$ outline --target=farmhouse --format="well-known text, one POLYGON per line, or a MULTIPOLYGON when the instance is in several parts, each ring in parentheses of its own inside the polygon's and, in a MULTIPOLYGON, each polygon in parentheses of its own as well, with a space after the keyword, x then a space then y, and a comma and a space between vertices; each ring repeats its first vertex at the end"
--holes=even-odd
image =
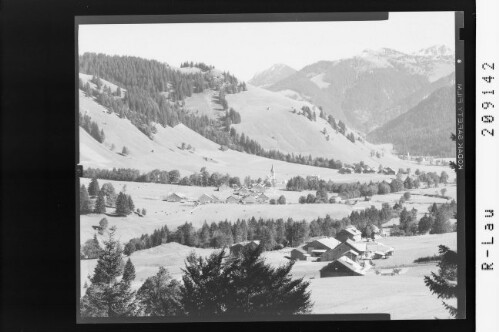
POLYGON ((323 267, 320 271, 320 278, 329 277, 352 276, 361 276, 365 275, 365 271, 360 264, 357 263, 345 256, 343 256, 338 259, 334 261, 323 267))
POLYGON ((336 239, 340 241, 340 242, 344 242, 348 239, 354 241, 360 241, 361 239, 361 233, 356 227, 352 226, 348 226, 348 227, 342 230, 336 235, 336 239))
POLYGON ((321 255, 320 261, 333 261, 338 259, 343 256, 347 257, 353 261, 357 261, 360 255, 360 253, 347 243, 344 242, 340 244, 337 247, 326 251, 325 253, 321 255))
POLYGON ((355 251, 359 253, 359 259, 368 257, 367 256, 367 246, 365 242, 357 242, 349 239, 344 242, 345 243, 349 246, 355 251))
POLYGON ((270 198, 266 196, 266 195, 262 193, 261 195, 260 193, 260 195, 256 197, 256 201, 259 203, 266 203, 270 198))
POLYGON ((240 254, 244 249, 248 248, 252 250, 254 250, 259 246, 260 242, 259 240, 251 240, 253 241, 248 241, 240 242, 231 246, 230 249, 231 254, 236 255, 240 254))
POLYGON ((255 197, 251 195, 247 195, 249 196, 246 196, 240 201, 244 204, 253 204, 257 203, 257 201, 255 197))
POLYGON ((220 203, 223 201, 221 200, 217 197, 218 196, 213 195, 209 196, 212 198, 212 203, 220 203))
POLYGON ((213 201, 213 198, 207 194, 202 194, 198 199, 197 201, 201 204, 210 203, 214 202, 213 201))
POLYGON ((306 244, 302 247, 309 254, 313 257, 320 257, 328 250, 334 249, 336 247, 341 243, 337 240, 333 238, 321 238, 323 239, 318 239, 310 242, 306 244))
POLYGON ((239 203, 240 199, 234 196, 230 196, 226 199, 226 203, 232 203, 236 204, 239 203))
POLYGON ((310 259, 311 257, 311 255, 305 250, 301 247, 297 248, 294 248, 291 252, 291 259, 294 260, 301 260, 305 261, 310 259))
POLYGON ((388 175, 394 175, 396 174, 395 170, 391 169, 393 168, 387 167, 383 169, 383 174, 388 175))
POLYGON ((173 194, 169 194, 164 200, 168 202, 182 202, 186 200, 187 198, 186 196, 180 193, 171 193, 173 194))

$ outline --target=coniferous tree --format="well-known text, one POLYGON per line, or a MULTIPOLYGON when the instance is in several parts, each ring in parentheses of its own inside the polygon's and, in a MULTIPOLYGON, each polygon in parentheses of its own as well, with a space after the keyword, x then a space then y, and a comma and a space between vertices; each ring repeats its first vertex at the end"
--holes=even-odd
MULTIPOLYGON (((425 276, 424 280, 427 287, 429 287, 433 294, 437 294, 438 298, 445 300, 455 298, 457 297, 458 286, 457 282, 457 264, 458 258, 456 252, 443 245, 439 245, 439 252, 442 258, 438 265, 439 269, 438 274, 431 272, 431 276, 425 276)), ((461 318, 456 307, 450 305, 444 301, 441 302, 453 317, 457 318, 461 318)))
POLYGON ((82 317, 115 317, 135 316, 137 313, 137 308, 135 302, 135 294, 130 288, 130 283, 133 279, 131 275, 118 281, 118 279, 123 273, 123 263, 122 250, 119 242, 114 238, 116 227, 111 227, 108 240, 104 242, 105 246, 100 255, 91 280, 91 284, 87 289, 85 294, 80 301, 80 313, 82 317))
POLYGON ((131 199, 131 197, 127 195, 123 192, 120 192, 116 200, 116 214, 123 216, 129 215, 133 210, 133 206, 130 205, 131 199))
POLYGON ((84 257, 85 258, 90 259, 94 259, 98 258, 102 250, 100 246, 96 235, 94 233, 94 237, 91 239, 87 240, 84 244, 82 248, 82 253, 84 257))
POLYGON ((215 315, 219 316, 246 315, 258 316, 288 314, 305 313, 311 310, 310 293, 308 289, 308 283, 300 279, 293 279, 290 273, 293 263, 276 268, 267 265, 261 257, 261 248, 254 250, 243 250, 243 254, 226 259, 224 250, 213 254, 207 258, 197 257, 193 254, 187 258, 183 279, 184 283, 181 287, 183 308, 188 315, 196 316, 215 315))
POLYGON ((97 178, 93 178, 90 183, 88 189, 88 194, 91 196, 97 196, 100 190, 100 189, 97 178))
POLYGON ((134 203, 132 199, 131 195, 128 195, 128 208, 130 211, 130 213, 134 211, 135 207, 134 203))
POLYGON ((183 313, 181 304, 180 283, 176 280, 172 279, 169 273, 164 267, 160 267, 158 273, 155 275, 146 279, 146 280, 137 292, 137 298, 140 302, 144 315, 147 316, 162 317, 179 315, 183 313))
POLYGON ((83 184, 80 188, 80 193, 79 197, 80 201, 80 214, 87 214, 91 212, 91 204, 88 192, 85 186, 83 184))
POLYGON ((136 276, 135 272, 135 268, 129 257, 124 267, 122 280, 126 282, 130 283, 134 280, 136 276))
POLYGON ((100 213, 101 214, 106 213, 105 196, 103 191, 101 189, 98 194, 97 200, 96 200, 94 212, 96 213, 100 213))

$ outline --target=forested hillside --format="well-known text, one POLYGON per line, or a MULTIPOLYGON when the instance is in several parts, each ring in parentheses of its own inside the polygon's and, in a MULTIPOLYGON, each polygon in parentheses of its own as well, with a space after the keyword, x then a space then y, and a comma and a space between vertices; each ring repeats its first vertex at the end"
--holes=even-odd
POLYGON ((223 93, 235 93, 243 90, 244 86, 233 76, 228 73, 218 73, 210 70, 190 73, 184 73, 158 61, 126 56, 110 56, 102 54, 86 53, 79 57, 79 68, 81 73, 95 76, 95 83, 99 79, 103 79, 127 89, 122 99, 97 85, 97 89, 90 89, 89 85, 80 83, 80 87, 88 94, 94 95, 99 103, 117 113, 120 117, 130 119, 134 125, 150 137, 155 131, 151 122, 157 122, 164 126, 174 126, 181 122, 185 124, 187 115, 182 110, 182 101, 193 93, 202 91, 207 88, 215 89, 223 93))
POLYGON ((455 133, 456 124, 455 121, 455 90, 454 86, 447 86, 437 90, 409 111, 390 121, 381 127, 368 134, 367 139, 373 142, 380 143, 390 142, 398 152, 404 154, 408 152, 413 155, 427 155, 445 157, 451 157, 455 156, 455 144, 450 138, 451 133, 455 133))

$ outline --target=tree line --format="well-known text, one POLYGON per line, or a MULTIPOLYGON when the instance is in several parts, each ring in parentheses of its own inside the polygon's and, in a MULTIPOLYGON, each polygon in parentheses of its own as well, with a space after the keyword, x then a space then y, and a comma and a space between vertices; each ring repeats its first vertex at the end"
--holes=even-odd
MULTIPOLYGON (((124 168, 103 169, 97 168, 86 168, 83 172, 83 177, 88 178, 94 178, 119 181, 136 182, 148 182, 167 184, 174 184, 188 186, 220 186, 224 185, 233 186, 241 186, 241 181, 239 177, 234 177, 229 175, 216 172, 210 173, 204 166, 200 171, 187 176, 181 176, 181 173, 177 170, 166 171, 156 169, 142 174, 138 169, 124 168)), ((262 182, 262 179, 253 179, 248 176, 246 180, 249 183, 262 182)))
POLYGON ((131 239, 125 246, 124 253, 129 256, 135 251, 151 248, 165 243, 174 242, 193 247, 210 248, 221 248, 249 240, 259 240, 263 250, 274 250, 289 246, 294 247, 301 245, 311 237, 323 236, 334 237, 340 231, 350 225, 354 225, 362 232, 363 236, 369 237, 373 235, 372 225, 379 227, 385 222, 398 215, 398 211, 394 210, 388 203, 384 203, 381 209, 377 209, 373 206, 362 211, 354 211, 347 217, 340 219, 333 219, 328 215, 324 218, 320 217, 309 222, 304 220, 296 221, 291 218, 285 219, 265 219, 261 218, 239 219, 234 222, 225 220, 209 224, 205 222, 200 229, 195 229, 191 223, 185 223, 172 232, 166 225, 148 234, 144 234, 139 237, 131 239))
POLYGON ((245 250, 239 255, 228 255, 225 250, 215 252, 207 258, 199 257, 193 253, 187 257, 182 275, 182 282, 175 280, 164 267, 160 267, 156 275, 147 278, 137 291, 132 290, 132 283, 136 278, 135 267, 130 258, 125 261, 120 243, 115 238, 116 229, 112 228, 102 250, 90 281, 91 285, 84 284, 84 294, 80 300, 80 314, 83 319, 93 317, 110 317, 115 318, 145 316, 157 317, 178 316, 190 317, 235 316, 247 315, 252 316, 286 315, 309 312, 312 307, 310 299, 309 283, 300 279, 292 279, 290 272, 294 263, 290 262, 275 268, 265 263, 261 255, 261 249, 245 250))

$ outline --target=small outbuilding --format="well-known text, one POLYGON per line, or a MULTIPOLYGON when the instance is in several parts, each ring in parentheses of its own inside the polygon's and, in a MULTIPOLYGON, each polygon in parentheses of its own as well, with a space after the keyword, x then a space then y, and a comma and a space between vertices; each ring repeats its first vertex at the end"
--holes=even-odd
POLYGON ((298 248, 294 248, 291 252, 291 259, 294 260, 300 260, 305 261, 310 259, 311 257, 311 256, 307 251, 300 247, 298 248))
POLYGON ((171 202, 183 202, 187 199, 185 195, 178 193, 170 193, 164 200, 164 201, 171 202))

